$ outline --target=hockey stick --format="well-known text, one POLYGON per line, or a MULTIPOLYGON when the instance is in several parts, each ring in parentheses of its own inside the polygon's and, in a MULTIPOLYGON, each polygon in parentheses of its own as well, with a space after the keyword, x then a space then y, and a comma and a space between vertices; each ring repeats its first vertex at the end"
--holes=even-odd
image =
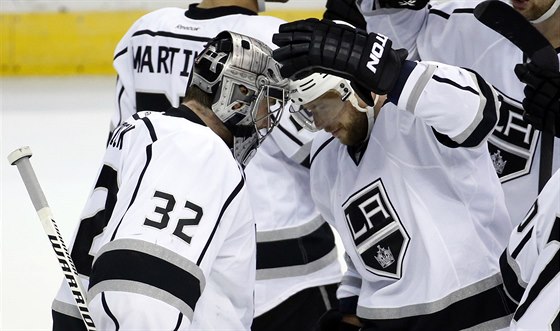
MULTIPOLYGON (((503 36, 519 48, 534 63, 540 67, 555 71, 559 71, 559 64, 557 54, 555 50, 544 36, 524 17, 514 9, 505 3, 497 0, 488 0, 477 5, 474 10, 474 16, 482 23, 503 36)), ((538 188, 539 194, 551 176, 553 159, 554 136, 548 132, 542 131, 541 134, 540 163, 538 188)), ((554 119, 546 122, 545 125, 554 125, 554 119)))
POLYGON ((93 320, 90 315, 87 305, 85 292, 77 271, 72 260, 55 222, 50 209, 33 169, 29 159, 32 155, 31 149, 27 146, 17 149, 8 155, 8 160, 12 165, 16 165, 18 169, 44 229, 54 250, 67 282, 73 295, 78 308, 87 330, 96 331, 93 320))

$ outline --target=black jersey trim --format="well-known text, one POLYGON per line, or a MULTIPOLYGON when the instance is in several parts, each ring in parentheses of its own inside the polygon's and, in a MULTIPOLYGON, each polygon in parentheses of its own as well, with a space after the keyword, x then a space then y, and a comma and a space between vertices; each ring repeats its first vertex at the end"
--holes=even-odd
POLYGON ((103 308, 105 312, 113 322, 115 326, 115 330, 119 330, 120 329, 120 325, 116 317, 112 312, 109 307, 106 298, 104 291, 102 294, 101 292, 101 300, 103 308))
POLYGON ((525 245, 529 240, 531 237, 534 227, 531 227, 531 228, 523 238, 511 254, 512 259, 516 259, 519 254, 525 245))
MULTIPOLYGON (((492 324, 497 329, 507 327, 509 324, 511 316, 516 307, 515 303, 508 298, 504 292, 502 284, 498 284, 478 293, 471 295, 447 305, 445 308, 431 312, 427 312, 423 313, 418 310, 413 316, 399 317, 392 318, 392 312, 382 312, 387 309, 378 309, 366 308, 358 306, 358 314, 362 319, 366 327, 372 326, 380 330, 461 330, 487 324, 492 324), (367 319, 363 318, 363 313, 368 314, 370 311, 380 317, 373 319, 367 319)), ((400 314, 401 308, 389 309, 390 310, 400 314)))
POLYGON ((313 162, 316 157, 329 143, 335 139, 335 137, 333 136, 328 139, 320 146, 319 147, 315 153, 316 154, 311 155, 311 159, 309 163, 310 167, 311 166, 313 162))
POLYGON ((199 8, 197 4, 192 4, 188 6, 188 10, 185 12, 185 16, 191 19, 199 20, 206 19, 211 19, 225 16, 238 14, 255 16, 258 14, 246 8, 235 6, 223 6, 212 8, 199 8))
POLYGON ((122 86, 119 92, 118 97, 118 103, 119 117, 119 121, 117 126, 121 124, 122 124, 123 120, 122 115, 122 110, 121 103, 122 97, 125 91, 125 90, 124 86, 122 86))
POLYGON ((304 265, 320 259, 332 251, 335 247, 335 239, 332 231, 329 225, 325 222, 314 231, 306 235, 287 239, 261 242, 257 242, 257 270, 264 269, 294 266, 304 265))
POLYGON ((552 280, 555 277, 560 273, 560 250, 557 250, 552 258, 538 276, 536 281, 529 289, 528 294, 525 299, 520 305, 516 311, 514 315, 514 320, 517 321, 523 316, 529 307, 544 289, 552 280))
MULTIPOLYGON (((151 161, 152 155, 152 144, 146 146, 146 162, 143 169, 142 170, 131 198, 130 202, 126 210, 118 224, 115 229, 111 237, 111 241, 115 239, 116 235, 121 224, 130 207, 134 202, 138 193, 141 184, 146 171, 151 161)), ((147 118, 145 122, 150 123, 150 127, 152 125, 151 124, 147 118)), ((153 131, 153 126, 151 128, 153 131)), ((154 134, 155 136, 155 131, 154 134)))
POLYGON ((506 249, 502 254, 499 261, 501 274, 502 276, 504 289, 507 295, 513 300, 518 303, 521 299, 524 291, 525 291, 525 287, 520 284, 520 280, 518 274, 514 268, 516 262, 510 258, 506 249))
POLYGON ((178 39, 195 41, 200 42, 206 42, 210 40, 212 38, 195 36, 190 35, 178 34, 166 31, 160 31, 142 30, 138 30, 131 36, 133 37, 143 35, 148 35, 154 37, 165 37, 178 39))
POLYGON ((161 246, 140 240, 128 239, 118 239, 104 246, 94 262, 88 293, 90 299, 101 293, 109 291, 125 292, 141 294, 163 301, 174 307, 191 319, 197 302, 200 297, 205 285, 205 279, 201 269, 191 261, 176 253, 161 246))
POLYGON ((239 193, 245 184, 245 181, 242 175, 239 182, 227 199, 224 204, 215 223, 214 227, 195 265, 200 265, 211 242, 214 236, 221 221, 223 215, 228 207, 234 199, 239 193))
POLYGON ((436 81, 444 84, 448 84, 453 86, 461 90, 467 91, 472 93, 478 96, 479 94, 478 92, 471 87, 469 86, 462 86, 455 82, 449 79, 440 77, 436 75, 433 75, 432 78, 436 81))
POLYGON ((117 171, 108 165, 104 164, 97 179, 94 190, 107 190, 107 196, 105 200, 104 208, 96 212, 93 216, 87 217, 81 220, 79 225, 71 252, 71 257, 79 274, 84 275, 89 277, 93 260, 93 256, 89 254, 93 240, 97 235, 101 234, 108 223, 115 207, 118 190, 117 177, 117 171))
POLYGON ((128 48, 125 48, 119 52, 114 56, 113 61, 119 57, 127 53, 128 52, 128 48))
POLYGON ((279 124, 278 123, 277 128, 289 138, 297 144, 297 145, 302 146, 304 145, 303 142, 296 137, 292 134, 285 128, 281 125, 279 124))
POLYGON ((486 103, 482 112, 482 118, 476 127, 472 132, 462 143, 458 143, 446 135, 438 132, 432 128, 433 131, 438 141, 444 145, 451 148, 464 147, 472 147, 479 146, 493 131, 498 121, 498 111, 495 100, 496 96, 492 93, 492 89, 482 78, 478 73, 466 68, 462 68, 474 74, 476 78, 480 91, 477 95, 483 95, 486 99, 486 103))
POLYGON ((431 8, 429 10, 429 14, 433 14, 441 17, 445 19, 449 19, 450 17, 450 15, 440 10, 435 9, 431 8))
POLYGON ((59 312, 55 310, 52 310, 52 320, 53 322, 52 331, 66 331, 70 330, 75 331, 87 331, 84 321, 80 318, 72 316, 67 315, 59 312))

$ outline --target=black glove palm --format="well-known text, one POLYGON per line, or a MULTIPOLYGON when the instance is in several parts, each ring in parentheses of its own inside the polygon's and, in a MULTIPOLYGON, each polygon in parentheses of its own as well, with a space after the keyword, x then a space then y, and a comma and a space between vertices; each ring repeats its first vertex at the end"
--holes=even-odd
POLYGON ((557 72, 541 68, 532 63, 526 63, 524 64, 517 64, 515 68, 515 73, 521 81, 527 84, 524 90, 525 96, 523 103, 523 107, 525 111, 523 116, 526 121, 530 123, 538 130, 549 132, 560 138, 560 72, 557 72))
POLYGON ((323 72, 345 78, 374 92, 383 95, 391 91, 399 76, 402 64, 408 53, 404 50, 395 51, 391 48, 392 42, 385 36, 373 33, 366 33, 365 31, 326 20, 306 19, 281 25, 278 32, 273 37, 273 42, 280 47, 273 52, 273 58, 282 64, 281 73, 284 77, 299 79, 313 72, 323 72))

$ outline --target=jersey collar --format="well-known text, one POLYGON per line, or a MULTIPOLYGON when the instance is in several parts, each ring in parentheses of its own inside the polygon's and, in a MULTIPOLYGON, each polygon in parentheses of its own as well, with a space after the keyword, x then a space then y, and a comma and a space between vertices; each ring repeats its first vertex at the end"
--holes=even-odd
POLYGON ((236 6, 222 6, 214 8, 199 8, 197 4, 191 4, 185 14, 187 18, 199 20, 206 19, 211 19, 224 16, 237 14, 250 15, 257 15, 257 13, 245 8, 236 6))
POLYGON ((182 104, 177 108, 171 108, 165 111, 165 114, 171 116, 177 117, 184 118, 194 123, 199 124, 203 126, 207 125, 201 120, 199 116, 194 113, 191 109, 186 106, 182 104))

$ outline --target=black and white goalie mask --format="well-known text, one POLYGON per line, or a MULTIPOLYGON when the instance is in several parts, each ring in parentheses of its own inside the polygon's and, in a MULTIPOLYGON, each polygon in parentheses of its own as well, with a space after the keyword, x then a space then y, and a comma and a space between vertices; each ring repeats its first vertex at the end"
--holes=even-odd
POLYGON ((359 105, 357 96, 348 80, 339 77, 324 73, 313 73, 299 80, 291 80, 289 84, 290 97, 292 104, 290 110, 293 114, 293 118, 302 126, 308 130, 314 132, 320 129, 316 124, 313 116, 313 112, 321 112, 321 117, 338 117, 344 107, 344 102, 350 102, 355 109, 359 111, 367 114, 368 122, 368 137, 373 126, 374 118, 374 111, 373 107, 367 106, 363 107, 359 105), (306 105, 312 102, 316 103, 311 111, 306 105))
POLYGON ((265 44, 260 41, 250 37, 224 30, 208 43, 203 51, 196 59, 191 84, 197 86, 213 96, 212 110, 232 133, 234 137, 233 148, 234 157, 242 164, 246 165, 255 153, 257 148, 277 124, 281 116, 284 106, 288 99, 288 80, 283 78, 280 74, 280 64, 272 58, 272 50, 265 44))

